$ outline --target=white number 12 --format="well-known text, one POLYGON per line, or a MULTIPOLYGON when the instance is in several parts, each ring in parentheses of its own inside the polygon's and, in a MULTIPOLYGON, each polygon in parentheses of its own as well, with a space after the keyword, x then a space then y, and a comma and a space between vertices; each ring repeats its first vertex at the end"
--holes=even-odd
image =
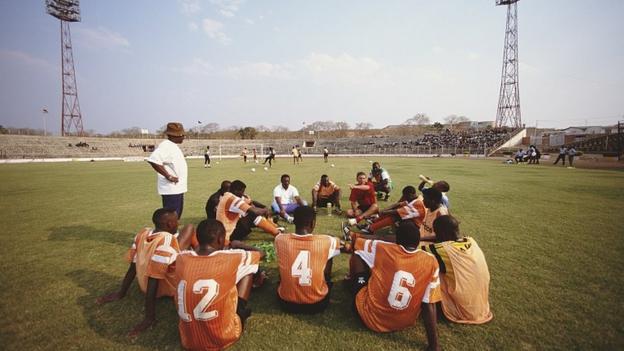
MULTIPOLYGON (((218 310, 209 311, 205 311, 210 304, 212 303, 219 293, 219 285, 214 279, 208 279, 206 280, 198 280, 193 285, 193 294, 201 294, 205 292, 205 294, 193 310, 193 315, 196 320, 203 321, 207 321, 218 317, 218 310)), ((177 293, 178 295, 178 314, 181 319, 186 322, 191 322, 191 318, 190 314, 186 312, 185 295, 186 286, 187 282, 185 280, 181 280, 178 285, 177 293)))

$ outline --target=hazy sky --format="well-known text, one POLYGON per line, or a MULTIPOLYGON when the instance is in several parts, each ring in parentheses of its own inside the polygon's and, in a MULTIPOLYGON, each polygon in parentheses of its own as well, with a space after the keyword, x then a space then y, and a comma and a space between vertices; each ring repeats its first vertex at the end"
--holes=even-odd
MULTIPOLYGON (((171 119, 183 122, 188 129, 199 121, 227 126, 283 125, 295 130, 316 120, 370 122, 376 127, 400 123, 418 113, 425 113, 436 122, 451 114, 464 115, 473 120, 494 120, 498 101, 506 14, 506 8, 494 6, 494 0, 377 0, 282 0, 81 0, 82 22, 71 25, 80 101, 85 129, 107 132, 135 126, 155 130, 171 119)), ((612 124, 624 118, 624 0, 521 0, 518 5, 519 27, 520 93, 523 122, 530 126, 553 127, 612 124)), ((60 22, 45 13, 44 0, 0 0, 0 125, 43 128, 41 108, 48 108, 48 130, 60 133, 60 22)))

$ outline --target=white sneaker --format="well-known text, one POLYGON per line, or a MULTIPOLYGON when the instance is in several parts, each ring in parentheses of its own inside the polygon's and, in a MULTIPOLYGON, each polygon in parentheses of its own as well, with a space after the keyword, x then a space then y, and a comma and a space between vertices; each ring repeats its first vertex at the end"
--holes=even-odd
POLYGON ((356 219, 354 218, 349 218, 348 220, 348 224, 351 226, 356 225, 357 223, 356 219))
POLYGON ((290 216, 286 216, 288 217, 286 219, 288 223, 292 224, 294 221, 294 217, 290 216))
POLYGON ((285 233, 286 230, 285 227, 277 227, 278 232, 281 233, 285 233))

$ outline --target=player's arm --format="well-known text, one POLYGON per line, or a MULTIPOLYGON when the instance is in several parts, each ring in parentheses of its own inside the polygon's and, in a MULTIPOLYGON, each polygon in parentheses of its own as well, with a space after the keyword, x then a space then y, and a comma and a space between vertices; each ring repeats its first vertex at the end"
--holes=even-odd
POLYGON ((435 303, 422 303, 422 314, 427 336, 428 344, 427 350, 440 350, 438 339, 437 326, 437 320, 435 303))
POLYGON ((285 217, 286 215, 286 213, 284 207, 281 202, 281 197, 279 196, 275 196, 274 198, 279 209, 280 214, 285 217))
POLYGON ((351 190, 352 189, 356 189, 363 190, 365 191, 370 189, 370 186, 366 184, 362 185, 350 185, 351 190))
POLYGON ((163 165, 160 165, 151 161, 148 161, 148 162, 156 172, 160 174, 166 179, 171 182, 176 183, 178 182, 178 177, 172 175, 168 173, 168 172, 163 165))
POLYGON ((132 283, 136 275, 136 266, 134 262, 131 262, 123 280, 119 290, 118 291, 98 298, 96 301, 97 304, 102 304, 114 301, 121 299, 126 295, 128 290, 132 283))
POLYGON ((149 277, 148 280, 145 303, 145 316, 143 321, 136 325, 128 335, 130 337, 135 337, 156 323, 156 319, 155 315, 156 311, 156 297, 158 288, 159 280, 151 277, 149 277))
POLYGON ((269 213, 269 209, 265 208, 255 207, 257 206, 252 206, 246 211, 251 212, 258 216, 267 216, 271 213, 269 213))
POLYGON ((265 251, 261 249, 244 243, 244 242, 238 240, 234 240, 230 242, 230 248, 233 249, 241 249, 247 251, 254 251, 259 253, 260 255, 260 259, 263 259, 266 255, 265 251))
POLYGON ((298 195, 297 195, 293 198, 295 198, 297 204, 299 204, 301 206, 305 205, 304 204, 304 203, 300 196, 298 195))
POLYGON ((315 210, 317 206, 318 196, 318 190, 319 189, 313 188, 311 192, 312 196, 312 205, 315 210))
POLYGON ((423 192, 422 191, 424 188, 425 184, 427 184, 427 182, 425 181, 421 181, 421 182, 418 186, 418 191, 419 191, 423 192))

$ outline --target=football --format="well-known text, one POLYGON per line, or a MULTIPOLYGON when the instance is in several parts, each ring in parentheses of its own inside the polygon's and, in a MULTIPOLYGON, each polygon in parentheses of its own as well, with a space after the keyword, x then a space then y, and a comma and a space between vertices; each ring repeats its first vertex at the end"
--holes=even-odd
POLYGON ((331 164, 331 167, 335 167, 335 165, 333 164, 331 164))
POLYGON ((251 172, 255 172, 257 170, 255 168, 251 168, 251 172))
POLYGON ((264 171, 268 171, 268 167, 264 167, 264 171))

